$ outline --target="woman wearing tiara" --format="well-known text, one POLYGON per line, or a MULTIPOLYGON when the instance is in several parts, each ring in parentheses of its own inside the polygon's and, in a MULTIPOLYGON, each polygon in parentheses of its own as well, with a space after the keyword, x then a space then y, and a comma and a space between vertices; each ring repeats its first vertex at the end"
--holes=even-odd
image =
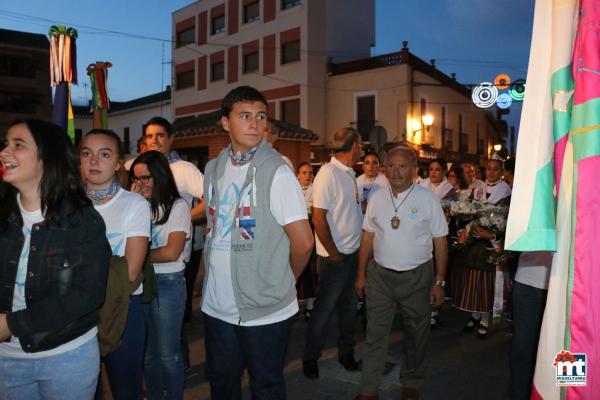
MULTIPOLYGON (((463 330, 467 332, 477 328, 478 338, 486 338, 489 326, 489 317, 494 308, 494 303, 497 298, 501 298, 502 293, 495 291, 497 274, 502 272, 499 266, 489 260, 489 256, 495 251, 502 248, 502 239, 496 237, 494 233, 481 227, 476 227, 471 234, 473 241, 460 251, 455 260, 460 260, 452 269, 452 297, 454 306, 465 311, 472 313, 463 330)), ((486 165, 486 195, 485 202, 497 205, 509 205, 511 190, 507 183, 502 181, 503 159, 496 152, 486 165)), ((469 233, 464 229, 460 229, 459 234, 459 242, 466 243, 469 233)), ((498 278, 503 277, 503 274, 498 274, 498 278)))

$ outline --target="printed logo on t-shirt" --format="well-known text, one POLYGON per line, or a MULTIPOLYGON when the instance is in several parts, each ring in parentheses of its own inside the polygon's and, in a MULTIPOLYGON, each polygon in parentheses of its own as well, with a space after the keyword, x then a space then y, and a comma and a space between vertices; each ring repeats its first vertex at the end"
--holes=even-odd
POLYGON ((214 251, 229 251, 231 244, 231 232, 232 232, 235 215, 237 200, 240 192, 240 188, 235 183, 231 183, 225 190, 223 195, 220 199, 218 213, 215 218, 215 222, 213 226, 213 231, 214 238, 212 244, 214 251))
POLYGON ((115 255, 124 254, 124 250, 123 252, 120 251, 122 248, 125 242, 123 233, 118 232, 112 233, 112 232, 106 234, 107 239, 111 247, 112 253, 112 255, 115 255))

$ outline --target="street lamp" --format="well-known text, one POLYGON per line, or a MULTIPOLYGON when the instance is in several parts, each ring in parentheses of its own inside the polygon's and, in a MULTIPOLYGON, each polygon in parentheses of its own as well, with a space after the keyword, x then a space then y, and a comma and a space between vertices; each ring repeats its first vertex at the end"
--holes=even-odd
POLYGON ((493 147, 493 149, 497 152, 499 152, 501 150, 502 146, 501 144, 495 144, 493 147))
POLYGON ((434 117, 430 114, 426 114, 421 117, 421 121, 414 119, 412 120, 413 138, 413 142, 417 144, 422 144, 420 143, 425 142, 423 132, 424 129, 428 133, 429 133, 434 120, 434 117), (416 135, 421 131, 421 136, 416 135))

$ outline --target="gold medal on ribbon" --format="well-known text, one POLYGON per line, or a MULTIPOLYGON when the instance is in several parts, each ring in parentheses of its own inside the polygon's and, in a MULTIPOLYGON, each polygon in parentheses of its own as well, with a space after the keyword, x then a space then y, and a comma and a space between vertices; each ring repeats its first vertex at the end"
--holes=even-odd
POLYGON ((400 220, 398 216, 394 216, 390 221, 392 229, 396 230, 397 229, 398 229, 400 224, 400 220))

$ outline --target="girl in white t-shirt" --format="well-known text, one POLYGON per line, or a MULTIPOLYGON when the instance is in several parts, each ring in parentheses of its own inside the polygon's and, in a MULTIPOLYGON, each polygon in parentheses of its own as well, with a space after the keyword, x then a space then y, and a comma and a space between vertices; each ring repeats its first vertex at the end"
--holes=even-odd
POLYGON ((100 312, 99 341, 113 397, 118 398, 142 398, 142 373, 144 345, 146 332, 142 309, 141 294, 143 289, 141 283, 141 272, 147 252, 150 233, 150 210, 147 202, 142 196, 122 189, 116 177, 117 172, 121 172, 124 155, 122 143, 118 135, 111 130, 93 129, 85 135, 80 146, 81 174, 84 180, 87 194, 102 217, 106 226, 106 236, 112 251, 111 266, 107 287, 106 300, 100 312))
POLYGON ((104 300, 110 250, 105 234, 105 225, 85 194, 67 133, 59 126, 40 120, 28 119, 13 123, 9 128, 5 142, 0 153, 0 161, 5 171, 0 183, 0 399, 91 399, 96 389, 100 366, 97 332, 98 310, 104 300))
POLYGON ((144 313, 148 329, 148 339, 144 364, 144 374, 150 400, 163 398, 163 388, 167 389, 167 399, 183 399, 184 369, 180 341, 186 295, 184 273, 184 257, 183 252, 186 240, 191 234, 191 221, 190 208, 180 196, 167 159, 161 152, 149 151, 139 156, 132 165, 130 172, 130 178, 133 182, 132 190, 141 194, 150 202, 152 224, 151 235, 151 260, 155 270, 158 296, 148 304, 144 304, 144 313))

